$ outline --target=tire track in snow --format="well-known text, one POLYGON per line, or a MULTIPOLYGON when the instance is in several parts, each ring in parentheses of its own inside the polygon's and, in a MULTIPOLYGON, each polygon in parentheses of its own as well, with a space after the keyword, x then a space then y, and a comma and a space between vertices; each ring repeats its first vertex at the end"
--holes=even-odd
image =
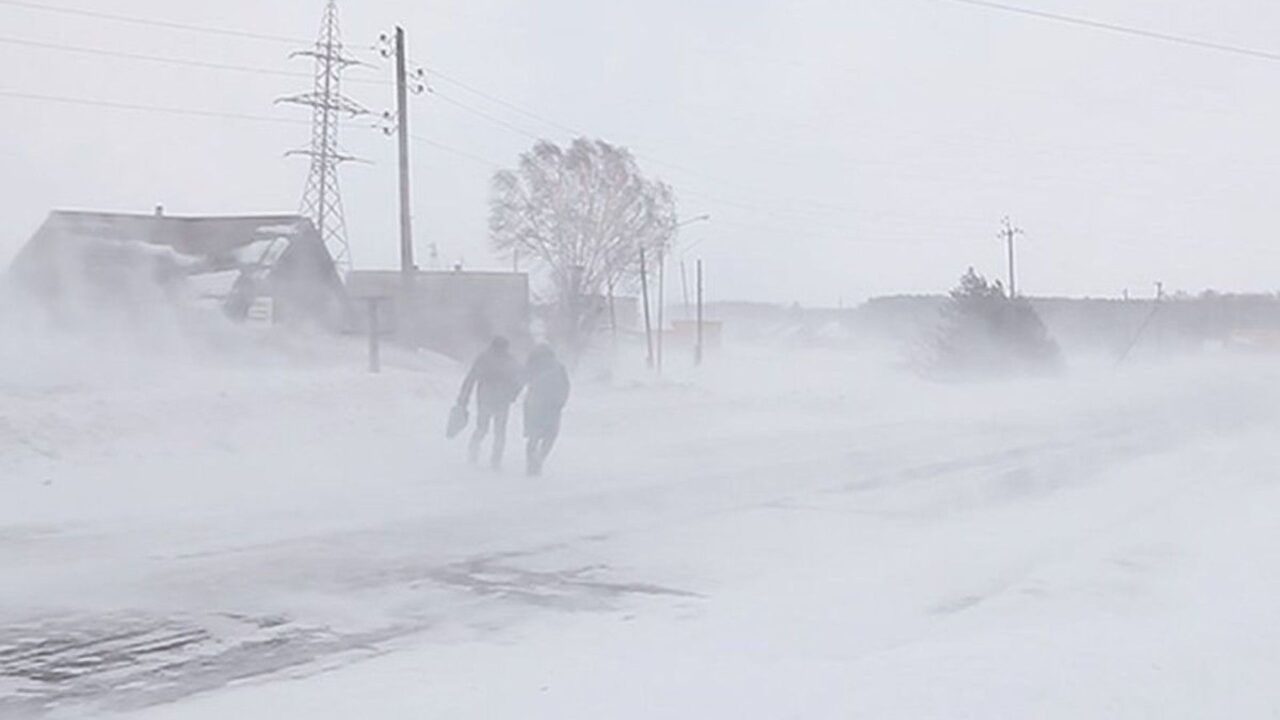
MULTIPOLYGON (((943 424, 933 434, 901 439, 887 448, 863 442, 834 443, 840 432, 823 433, 819 455, 786 453, 770 462, 741 463, 727 470, 548 499, 537 507, 519 506, 505 511, 546 512, 535 524, 516 528, 497 553, 492 538, 474 539, 457 530, 477 523, 474 516, 441 519, 442 527, 423 529, 398 524, 357 532, 334 533, 248 548, 230 548, 194 557, 168 581, 206 583, 225 572, 268 579, 284 587, 359 602, 361 593, 389 590, 456 592, 487 605, 511 605, 566 612, 607 610, 633 598, 695 600, 696 593, 613 576, 606 565, 535 570, 524 566, 526 560, 617 534, 644 531, 715 515, 763 508, 805 509, 794 500, 834 495, 868 496, 880 490, 937 483, 944 490, 950 477, 969 483, 975 473, 990 482, 1018 484, 1025 475, 1044 478, 1047 491, 1181 440, 1122 426, 993 450, 956 452, 956 427, 943 424), (406 552, 438 538, 446 540, 434 556, 418 557, 406 552)), ((0 677, 18 683, 18 691, 0 699, 0 717, 19 717, 76 707, 130 708, 171 701, 238 681, 283 673, 320 671, 326 662, 348 662, 379 650, 398 638, 431 630, 432 618, 404 613, 373 629, 347 633, 301 617, 143 616, 79 616, 0 628, 0 677)), ((505 526, 499 513, 479 523, 486 528, 505 526)), ((973 606, 972 598, 961 598, 953 608, 973 606)), ((990 429, 976 428, 974 436, 989 435, 990 429)))
MULTIPOLYGON (((34 619, 0 628, 0 688, 14 688, 0 698, 0 718, 25 718, 66 711, 129 710, 172 701, 239 682, 290 672, 309 674, 384 652, 392 641, 430 630, 437 620, 426 612, 396 614, 368 629, 347 631, 306 619, 281 616, 249 616, 225 613, 203 615, 138 613, 34 619)), ((613 609, 633 598, 691 598, 691 593, 654 584, 611 579, 607 566, 587 566, 555 571, 525 569, 513 564, 510 556, 477 557, 443 566, 403 566, 384 569, 383 574, 362 573, 360 581, 378 580, 364 590, 452 591, 488 603, 510 604, 562 612, 599 612, 613 609)), ((467 612, 466 605, 453 605, 461 615, 467 612)))

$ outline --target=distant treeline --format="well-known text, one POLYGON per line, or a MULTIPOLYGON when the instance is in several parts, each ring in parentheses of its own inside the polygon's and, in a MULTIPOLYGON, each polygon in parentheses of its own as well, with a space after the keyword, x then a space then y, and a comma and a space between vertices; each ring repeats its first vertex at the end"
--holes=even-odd
MULTIPOLYGON (((1268 336, 1280 339, 1280 296, 1268 294, 1222 294, 1210 291, 1194 296, 1181 293, 1157 299, 1030 298, 1030 302, 1052 335, 1064 348, 1072 350, 1122 350, 1136 339, 1146 348, 1173 350, 1199 348, 1208 343, 1240 342, 1268 336)), ((844 316, 851 331, 870 333, 905 342, 919 341, 936 332, 947 297, 942 295, 892 296, 872 299, 844 316)))

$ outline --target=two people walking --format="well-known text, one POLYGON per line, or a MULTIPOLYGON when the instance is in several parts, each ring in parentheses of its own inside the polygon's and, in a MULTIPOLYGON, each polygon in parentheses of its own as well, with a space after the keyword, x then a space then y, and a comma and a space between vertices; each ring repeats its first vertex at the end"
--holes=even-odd
POLYGON ((459 408, 466 408, 474 391, 477 405, 476 426, 469 443, 469 458, 474 463, 478 463, 484 441, 491 431, 493 435, 490 463, 496 469, 501 467, 506 445, 506 431, 511 407, 522 391, 527 388, 524 405, 524 432, 526 440, 526 468, 529 475, 538 475, 559 434, 562 411, 571 390, 568 374, 549 346, 539 345, 532 350, 526 364, 522 367, 510 350, 509 341, 497 336, 475 361, 461 387, 457 403, 459 408))

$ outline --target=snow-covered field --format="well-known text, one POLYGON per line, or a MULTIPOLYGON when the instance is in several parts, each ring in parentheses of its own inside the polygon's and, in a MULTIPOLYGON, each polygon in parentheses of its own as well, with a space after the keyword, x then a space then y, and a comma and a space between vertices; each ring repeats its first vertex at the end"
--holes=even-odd
POLYGON ((1060 378, 948 386, 920 381, 868 356, 830 350, 729 347, 699 372, 678 367, 662 382, 631 371, 607 380, 578 376, 563 439, 544 478, 524 478, 515 441, 503 474, 468 467, 461 443, 443 440, 442 423, 463 370, 438 358, 391 355, 384 375, 364 374, 358 344, 328 349, 319 341, 281 342, 273 350, 218 358, 170 350, 141 357, 68 340, 63 344, 6 343, 0 364, 0 717, 275 718, 1147 718, 1270 717, 1280 713, 1280 515, 1280 370, 1271 359, 1216 357, 1154 366, 1078 367, 1060 378))

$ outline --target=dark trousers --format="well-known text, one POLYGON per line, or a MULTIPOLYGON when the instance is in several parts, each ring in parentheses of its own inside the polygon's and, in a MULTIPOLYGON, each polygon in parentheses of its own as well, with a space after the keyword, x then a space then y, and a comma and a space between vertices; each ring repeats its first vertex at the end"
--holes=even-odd
POLYGON ((532 412, 526 407, 525 419, 527 472, 531 475, 541 475, 543 464, 556 442, 560 431, 560 409, 532 412))
POLYGON ((492 466, 496 468, 501 465, 505 450, 506 434, 510 405, 505 405, 490 407, 480 407, 478 410, 476 427, 470 442, 470 458, 473 463, 478 462, 481 446, 492 424, 494 434, 491 461, 492 466))

